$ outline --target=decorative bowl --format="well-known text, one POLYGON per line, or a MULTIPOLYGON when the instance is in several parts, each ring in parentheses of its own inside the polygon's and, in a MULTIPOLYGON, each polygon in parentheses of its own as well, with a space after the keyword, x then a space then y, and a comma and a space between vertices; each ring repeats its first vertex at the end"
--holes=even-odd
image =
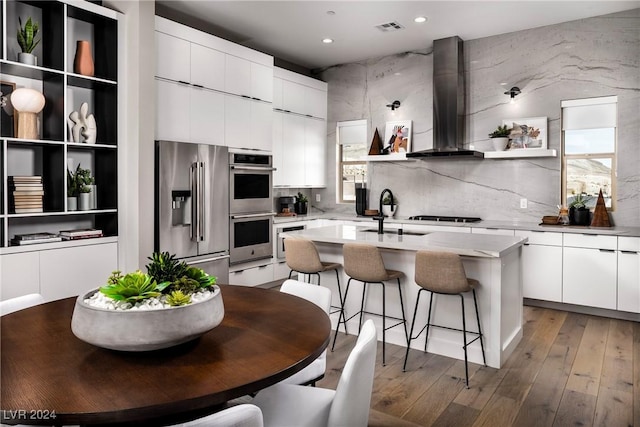
POLYGON ((220 324, 224 316, 224 308, 221 292, 219 286, 213 286, 214 296, 206 300, 182 306, 150 310, 112 310, 91 306, 83 301, 100 290, 93 290, 77 298, 71 322, 72 332, 81 340, 96 346, 113 350, 137 352, 156 350, 175 346, 196 339, 220 324))

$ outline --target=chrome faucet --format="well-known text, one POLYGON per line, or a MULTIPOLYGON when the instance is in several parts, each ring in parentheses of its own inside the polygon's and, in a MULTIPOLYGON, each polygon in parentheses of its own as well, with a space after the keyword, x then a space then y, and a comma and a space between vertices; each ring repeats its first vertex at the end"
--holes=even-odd
POLYGON ((385 217, 383 213, 383 202, 384 196, 388 193, 391 200, 391 209, 393 212, 394 206, 394 198, 393 194, 390 189, 384 189, 381 193, 380 197, 379 206, 379 215, 373 218, 373 219, 378 221, 378 234, 384 234, 384 219, 385 217))

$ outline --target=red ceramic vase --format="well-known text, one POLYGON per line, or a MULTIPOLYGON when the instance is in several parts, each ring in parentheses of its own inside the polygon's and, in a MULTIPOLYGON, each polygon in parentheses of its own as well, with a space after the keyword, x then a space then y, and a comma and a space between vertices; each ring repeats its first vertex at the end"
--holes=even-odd
POLYGON ((83 40, 78 40, 77 45, 76 52, 74 62, 74 71, 75 73, 87 76, 94 76, 94 64, 91 53, 91 47, 89 41, 83 40))

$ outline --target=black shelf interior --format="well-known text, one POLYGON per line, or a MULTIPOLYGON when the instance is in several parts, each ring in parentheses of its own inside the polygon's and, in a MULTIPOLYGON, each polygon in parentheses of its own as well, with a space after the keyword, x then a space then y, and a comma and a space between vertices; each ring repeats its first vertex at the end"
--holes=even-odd
POLYGON ((117 121, 118 117, 117 104, 117 85, 73 76, 68 76, 68 85, 79 94, 74 105, 68 105, 68 111, 79 111, 81 105, 81 101, 91 98, 93 102, 89 104, 89 112, 93 114, 96 121, 97 131, 97 143, 108 145, 117 145, 117 121))

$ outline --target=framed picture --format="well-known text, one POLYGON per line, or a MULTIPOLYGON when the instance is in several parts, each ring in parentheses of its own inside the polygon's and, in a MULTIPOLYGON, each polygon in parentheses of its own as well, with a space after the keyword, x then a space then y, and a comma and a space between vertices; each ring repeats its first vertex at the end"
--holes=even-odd
POLYGON ((411 151, 411 136, 412 120, 405 120, 403 121, 396 121, 386 122, 385 131, 385 135, 383 143, 383 149, 388 149, 388 153, 405 153, 411 151))
POLYGON ((14 137, 17 126, 17 117, 10 103, 9 98, 10 94, 16 89, 16 83, 10 82, 0 81, 0 90, 1 94, 0 109, 0 135, 3 137, 14 137))
POLYGON ((525 118, 503 119, 501 123, 511 129, 509 137, 509 149, 542 149, 546 150, 548 148, 547 141, 547 117, 535 117, 531 118, 525 118))

